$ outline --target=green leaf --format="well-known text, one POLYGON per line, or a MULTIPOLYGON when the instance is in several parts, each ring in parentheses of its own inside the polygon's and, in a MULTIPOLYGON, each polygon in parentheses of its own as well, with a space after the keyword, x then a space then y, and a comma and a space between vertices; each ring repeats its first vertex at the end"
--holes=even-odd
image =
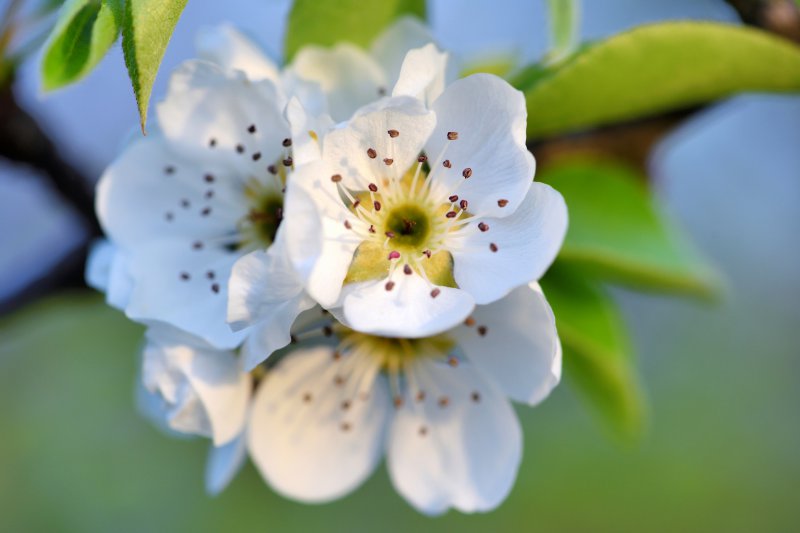
POLYGON ((105 55, 119 34, 121 9, 121 0, 69 0, 62 8, 57 22, 45 46, 41 65, 42 83, 44 91, 53 90, 75 82, 90 72, 105 55))
POLYGON ((800 48, 788 41, 756 29, 703 22, 671 22, 644 26, 585 47, 564 62, 546 69, 534 66, 525 70, 514 80, 516 86, 525 92, 528 106, 528 137, 537 138, 623 121, 720 99, 736 93, 749 91, 768 92, 800 91, 800 48))
POLYGON ((368 47, 384 28, 401 14, 412 14, 424 19, 425 0, 384 0, 366 3, 359 0, 296 0, 289 15, 285 47, 286 59, 290 60, 301 47, 310 44, 329 46, 342 41, 347 41, 362 47, 368 47))
POLYGON ((125 61, 132 84, 139 111, 142 130, 144 131, 152 88, 165 51, 175 27, 188 0, 126 0, 122 30, 125 61))
POLYGON ((599 285, 574 271, 555 265, 541 281, 542 288, 555 313, 557 326, 562 343, 565 378, 588 400, 590 405, 617 434, 626 438, 636 438, 643 430, 646 411, 641 389, 634 368, 629 341, 622 319, 613 301, 599 285))
POLYGON ((548 4, 550 39, 550 49, 547 55, 547 63, 554 63, 564 59, 576 47, 579 36, 578 27, 580 8, 577 0, 548 0, 548 4))
POLYGON ((715 273, 691 246, 674 224, 659 210, 644 185, 644 178, 626 167, 608 162, 569 162, 553 167, 537 175, 537 180, 550 184, 564 196, 569 214, 569 228, 559 258, 562 262, 578 266, 589 273, 638 288, 692 294, 700 296, 713 296, 718 292, 720 283, 715 273))

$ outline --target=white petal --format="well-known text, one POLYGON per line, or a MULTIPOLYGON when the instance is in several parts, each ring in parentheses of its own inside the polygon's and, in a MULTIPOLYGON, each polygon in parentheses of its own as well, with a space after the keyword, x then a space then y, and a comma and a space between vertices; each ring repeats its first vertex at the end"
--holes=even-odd
POLYGON ((343 310, 346 324, 356 330, 377 335, 405 337, 423 337, 441 333, 463 321, 474 308, 474 302, 469 293, 459 289, 447 287, 433 287, 417 274, 406 275, 398 268, 391 277, 375 281, 349 284, 342 291, 343 310), (390 291, 385 288, 390 281, 394 284, 390 291), (431 295, 433 290, 439 290, 437 297, 431 295))
POLYGON ((268 79, 278 84, 280 77, 279 71, 276 65, 258 45, 250 38, 229 24, 222 24, 216 27, 202 28, 198 31, 196 39, 196 46, 199 58, 213 63, 228 71, 238 70, 244 72, 250 80, 257 80, 268 79))
POLYGON ((238 435, 244 426, 251 387, 250 376, 242 371, 239 361, 232 352, 216 350, 174 328, 159 326, 148 329, 143 357, 143 381, 146 389, 153 393, 158 393, 164 401, 164 417, 169 427, 177 431, 209 436, 217 446, 227 443, 238 435))
POLYGON ((410 50, 404 61, 397 81, 392 92, 392 96, 408 95, 419 99, 430 105, 441 95, 444 89, 448 55, 438 50, 435 45, 429 44, 421 48, 410 50))
POLYGON ((533 183, 526 197, 519 207, 511 216, 503 218, 488 218, 481 220, 490 227, 487 231, 479 231, 477 220, 449 242, 454 261, 454 277, 459 287, 471 294, 479 305, 494 302, 516 287, 538 280, 554 260, 563 242, 567 226, 567 213, 564 201, 560 194, 546 184, 533 183), (493 243, 498 251, 491 251, 493 243))
POLYGON ((377 177, 399 178, 416 162, 423 145, 435 127, 436 117, 417 99, 405 96, 384 99, 363 108, 346 124, 330 132, 323 140, 323 156, 333 172, 343 175, 343 184, 357 190, 366 190, 368 184, 377 181, 377 177), (388 130, 395 130, 399 133, 394 138, 388 134, 388 130), (368 155, 370 149, 375 151, 375 158, 368 155), (385 160, 392 160, 388 166, 385 160))
POLYGON ((452 334, 458 344, 472 363, 486 375, 493 379, 511 399, 533 405, 542 401, 559 382, 561 374, 561 350, 553 313, 537 283, 514 290, 506 297, 492 304, 476 307, 471 317, 474 321, 471 326, 462 325, 452 334))
POLYGON ((330 180, 332 173, 322 161, 300 167, 294 174, 288 185, 284 204, 286 215, 281 227, 285 233, 288 256, 294 268, 305 284, 307 292, 324 307, 332 306, 339 299, 343 283, 355 252, 361 240, 344 226, 344 220, 353 217, 343 205, 336 187, 330 180))
POLYGON ((208 494, 214 496, 220 494, 229 484, 244 464, 247 450, 245 433, 243 432, 229 442, 221 446, 212 446, 207 459, 205 474, 205 487, 208 494))
POLYGON ((393 86, 396 82, 400 73, 402 64, 408 51, 415 48, 420 48, 435 41, 428 28, 414 17, 406 16, 398 19, 380 35, 372 44, 371 53, 383 68, 387 76, 388 86, 393 86))
POLYGON ((263 173, 263 168, 284 155, 282 140, 289 137, 289 126, 282 113, 286 102, 269 80, 250 82, 241 75, 229 76, 211 62, 189 61, 180 66, 172 75, 166 99, 157 106, 158 120, 165 136, 188 157, 222 161, 244 174, 263 173), (252 156, 257 152, 261 156, 255 161, 252 156))
POLYGON ((440 162, 447 158, 451 163, 451 169, 437 163, 432 169, 431 177, 440 189, 441 196, 447 197, 458 186, 458 195, 469 202, 471 213, 481 216, 505 217, 513 213, 526 194, 535 173, 535 161, 525 144, 527 111, 524 96, 502 79, 488 74, 477 74, 451 83, 433 105, 437 120, 437 126, 425 148, 429 158, 440 162), (457 132, 458 140, 448 140, 447 132, 457 132), (471 169, 471 177, 465 180, 462 174, 466 168, 471 169), (501 208, 498 204, 498 200, 508 200, 508 206, 501 208))
POLYGON ((308 502, 324 502, 343 496, 361 484, 372 472, 381 458, 387 416, 389 408, 389 394, 383 378, 378 375, 378 360, 369 357, 358 360, 346 355, 337 360, 333 356, 333 348, 319 346, 293 352, 268 373, 255 397, 249 426, 248 445, 251 457, 265 479, 280 493, 291 498, 308 502), (338 377, 344 381, 337 385, 338 377))
POLYGON ((163 240, 140 246, 135 257, 130 258, 130 271, 135 283, 126 312, 131 319, 150 321, 155 320, 165 322, 190 333, 219 348, 232 348, 238 346, 247 334, 243 331, 233 332, 226 322, 227 312, 227 280, 234 262, 238 255, 223 249, 209 247, 197 251, 182 241, 163 240))
POLYGON ((397 412, 391 428, 388 442, 387 463, 390 476, 395 487, 415 508, 427 514, 439 514, 452 507, 464 512, 483 512, 493 509, 502 502, 512 488, 521 457, 522 436, 518 420, 510 404, 494 386, 465 361, 454 368, 443 362, 422 358, 407 367, 409 387, 407 400, 397 412), (419 391, 424 391, 424 400, 418 401, 419 391))
POLYGON ((221 166, 185 158, 174 151, 167 141, 156 133, 131 144, 123 153, 104 173, 97 187, 96 210, 102 226, 113 242, 126 249, 141 243, 164 238, 185 238, 189 247, 193 241, 224 235, 236 228, 236 221, 245 214, 246 206, 235 176, 221 166), (213 191, 211 199, 206 193, 213 191))
POLYGON ((130 276, 128 264, 125 254, 109 241, 104 239, 99 239, 93 244, 87 261, 86 272, 86 279, 88 285, 106 294, 106 300, 108 304, 117 309, 124 310, 128 305, 133 285, 133 281, 130 276))
POLYGON ((304 47, 298 52, 289 68, 290 71, 299 77, 307 80, 317 82, 327 95, 329 112, 336 121, 347 120, 358 108, 375 100, 380 96, 380 90, 388 90, 387 80, 382 69, 371 56, 359 48, 347 43, 340 43, 329 49, 312 45, 304 47))
POLYGON ((319 140, 333 125, 332 119, 326 114, 315 114, 309 111, 298 98, 292 98, 287 107, 286 113, 291 129, 293 156, 295 167, 321 159, 321 145, 319 140))

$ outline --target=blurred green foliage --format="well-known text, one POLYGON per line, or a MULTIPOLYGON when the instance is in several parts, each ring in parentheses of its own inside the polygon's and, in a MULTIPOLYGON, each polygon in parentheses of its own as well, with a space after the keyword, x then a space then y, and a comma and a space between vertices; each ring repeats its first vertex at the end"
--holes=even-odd
POLYGON ((546 68, 534 65, 519 73, 513 81, 525 93, 528 107, 528 137, 539 138, 629 120, 712 101, 746 91, 783 92, 800 91, 800 48, 791 42, 762 31, 744 27, 703 22, 667 22, 643 26, 586 46, 565 61, 546 68))

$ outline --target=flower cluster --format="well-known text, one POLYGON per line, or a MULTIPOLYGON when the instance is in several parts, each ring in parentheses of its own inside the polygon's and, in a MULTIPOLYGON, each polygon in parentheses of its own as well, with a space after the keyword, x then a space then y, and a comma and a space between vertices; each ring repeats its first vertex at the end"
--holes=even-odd
POLYGON ((525 145, 526 113, 524 97, 498 77, 480 74, 452 81, 447 55, 438 49, 422 25, 404 18, 378 39, 369 53, 348 44, 302 49, 288 66, 280 70, 254 43, 228 26, 209 30, 199 36, 199 60, 187 62, 173 74, 166 97, 157 107, 158 130, 130 144, 104 174, 98 186, 97 212, 109 239, 95 248, 87 275, 90 283, 106 292, 108 302, 147 326, 139 397, 142 410, 167 430, 209 437, 213 444, 207 470, 207 490, 222 491, 248 455, 270 486, 287 497, 310 502, 328 501, 354 490, 385 456, 394 487, 422 513, 487 511, 497 506, 511 490, 521 456, 521 431, 510 401, 534 405, 543 400, 560 380, 561 352, 553 315, 537 282, 554 259, 566 231, 566 210, 561 196, 548 186, 533 181, 535 161, 525 145))

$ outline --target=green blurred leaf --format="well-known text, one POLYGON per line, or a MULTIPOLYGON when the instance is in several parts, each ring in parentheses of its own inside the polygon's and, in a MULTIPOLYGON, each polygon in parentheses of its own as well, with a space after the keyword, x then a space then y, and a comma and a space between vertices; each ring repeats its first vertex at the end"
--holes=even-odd
POLYGON ((561 60, 569 54, 577 44, 578 36, 578 26, 579 8, 578 0, 548 0, 548 4, 550 39, 550 50, 547 56, 547 62, 556 62, 561 60))
POLYGON ((645 408, 640 386, 637 379, 628 338, 622 319, 613 301, 599 285, 577 272, 555 265, 541 281, 542 288, 555 313, 557 325, 563 348, 565 376, 574 385, 609 426, 619 435, 626 438, 636 438, 644 428, 645 408))
POLYGON ((529 67, 516 77, 514 84, 525 92, 528 105, 528 137, 537 138, 618 122, 703 103, 745 91, 784 92, 800 90, 800 48, 786 40, 756 29, 703 22, 670 22, 644 26, 585 47, 566 61, 545 69, 538 66, 529 67))
POLYGON ((645 187, 643 178, 628 168, 614 163, 585 161, 565 163, 548 169, 537 176, 537 180, 550 184, 564 196, 569 212, 569 228, 559 259, 595 275, 642 289, 660 290, 712 297, 719 289, 720 283, 715 273, 692 247, 673 223, 661 213, 645 187))
POLYGON ((367 3, 359 0, 296 0, 289 15, 285 47, 287 62, 303 46, 310 44, 329 46, 341 41, 347 41, 366 48, 394 19, 403 14, 412 14, 424 19, 425 13, 425 0, 385 0, 367 3))
POLYGON ((148 107, 153 85, 163 56, 175 27, 188 0, 126 0, 122 29, 124 57, 133 88, 139 110, 141 126, 143 131, 146 123, 148 107))
POLYGON ((120 30, 121 0, 71 0, 64 4, 56 24, 46 44, 41 65, 41 71, 43 88, 47 91, 56 89, 75 82, 87 74, 96 66, 116 40, 120 30))

